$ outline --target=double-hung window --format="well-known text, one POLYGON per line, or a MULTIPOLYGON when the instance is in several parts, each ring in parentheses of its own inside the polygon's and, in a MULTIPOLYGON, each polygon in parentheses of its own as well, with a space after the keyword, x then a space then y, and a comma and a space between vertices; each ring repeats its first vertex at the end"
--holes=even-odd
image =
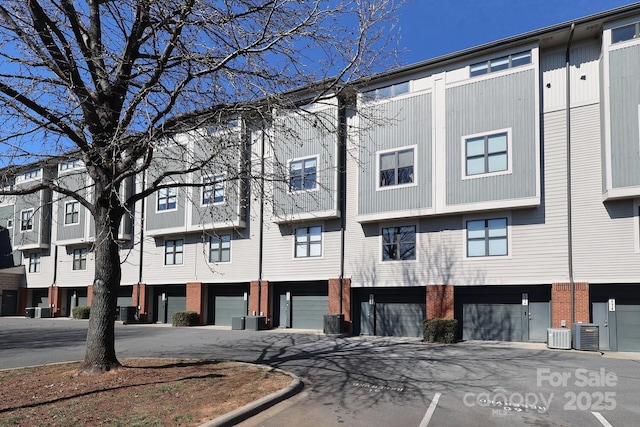
POLYGON ((21 211, 21 217, 20 230, 23 231, 29 231, 33 230, 33 220, 34 210, 32 209, 29 209, 21 211))
POLYGON ((183 247, 184 243, 183 239, 177 239, 173 240, 165 240, 165 265, 178 265, 183 264, 183 247))
POLYGON ((467 222, 467 257, 502 256, 508 255, 507 218, 493 218, 495 219, 472 220, 467 222))
POLYGON ((414 148, 379 153, 379 187, 385 187, 396 186, 414 183, 414 148))
POLYGON ((499 172, 508 171, 509 166, 508 161, 509 132, 501 132, 480 136, 468 137, 464 140, 465 150, 465 164, 466 176, 469 176, 499 172))
POLYGON ((224 202, 225 193, 224 184, 224 175, 218 175, 216 176, 203 179, 202 198, 202 205, 205 205, 224 202))
POLYGON ((209 254, 209 262, 213 263, 224 262, 229 262, 230 258, 231 234, 225 234, 227 235, 210 236, 210 240, 209 245, 210 245, 209 254))
POLYGON ((87 254, 87 248, 73 249, 73 270, 86 270, 87 254))
POLYGON ((322 228, 319 226, 313 226, 311 227, 303 227, 295 229, 295 258, 318 257, 322 256, 322 228))
POLYGON ((41 256, 40 252, 33 252, 29 254, 29 264, 28 269, 29 273, 39 273, 40 271, 41 256))
POLYGON ((163 211, 172 210, 176 209, 177 203, 177 193, 176 188, 165 188, 157 190, 157 211, 163 211))
POLYGON ((80 207, 80 203, 76 201, 72 201, 74 202, 69 202, 65 203, 65 217, 64 224, 67 225, 74 224, 78 224, 79 222, 80 207))
POLYGON ((401 260, 416 260, 416 226, 411 226, 390 227, 382 229, 382 261, 401 260))
POLYGON ((317 185, 317 157, 310 157, 308 158, 300 159, 289 162, 289 186, 291 191, 308 190, 315 189, 317 185))

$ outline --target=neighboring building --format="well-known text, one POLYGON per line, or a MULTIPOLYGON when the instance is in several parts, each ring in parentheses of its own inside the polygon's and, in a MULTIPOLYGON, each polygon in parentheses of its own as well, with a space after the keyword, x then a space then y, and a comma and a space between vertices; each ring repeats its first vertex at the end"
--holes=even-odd
MULTIPOLYGON (((346 92, 304 107, 302 112, 275 111, 269 129, 240 118, 224 129, 208 130, 214 135, 224 133, 223 162, 180 179, 205 185, 201 188, 179 187, 160 190, 139 204, 122 228, 123 281, 118 304, 138 306, 141 317, 167 323, 175 310, 196 310, 205 324, 230 325, 232 316, 265 315, 270 326, 322 330, 325 313, 341 314, 353 334, 420 336, 423 318, 457 318, 462 339, 545 341, 548 327, 571 326, 572 321, 599 323, 601 349, 640 351, 640 50, 640 6, 632 5, 372 76, 351 85, 346 92), (281 177, 274 180, 249 180, 248 176, 281 177)), ((0 222, 26 271, 17 312, 28 306, 53 305, 56 315, 67 316, 74 305, 89 304, 93 277, 91 243, 96 233, 88 213, 77 202, 44 192, 0 202, 0 222)), ((78 188, 91 188, 80 163, 34 170, 15 178, 16 187, 43 179, 77 180, 78 188)), ((198 134, 189 134, 158 148, 172 164, 188 161, 198 134)), ((124 187, 127 193, 168 166, 160 162, 144 176, 124 187)))

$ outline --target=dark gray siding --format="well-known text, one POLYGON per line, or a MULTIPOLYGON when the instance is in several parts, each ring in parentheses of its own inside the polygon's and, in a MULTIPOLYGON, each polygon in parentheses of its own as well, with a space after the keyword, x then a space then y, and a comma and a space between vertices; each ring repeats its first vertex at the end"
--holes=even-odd
POLYGON ((432 123, 432 93, 426 93, 370 106, 364 108, 364 116, 371 118, 371 129, 365 129, 360 141, 359 156, 362 171, 359 175, 359 214, 366 214, 402 210, 432 208, 432 139, 431 135, 432 123), (404 147, 416 146, 416 162, 414 169, 415 185, 377 191, 378 176, 377 151, 404 147))
POLYGON ((152 230, 179 227, 184 227, 185 223, 185 208, 186 198, 185 193, 186 189, 182 188, 177 188, 177 210, 156 212, 157 206, 156 197, 157 193, 153 193, 147 200, 147 214, 145 218, 145 222, 147 230, 152 230))
MULTIPOLYGON (((79 217, 79 223, 71 225, 65 225, 65 205, 75 200, 69 197, 59 197, 56 214, 57 240, 62 241, 66 240, 79 239, 85 237, 85 229, 87 217, 86 209, 80 204, 79 217)), ((78 193, 82 196, 86 198, 86 173, 83 169, 81 172, 59 176, 58 181, 59 185, 63 186, 68 189, 78 193)))
POLYGON ((536 164, 540 161, 536 157, 536 115, 537 115, 535 94, 538 86, 533 69, 476 81, 472 80, 467 84, 446 89, 446 112, 447 130, 446 149, 447 191, 446 199, 447 205, 453 205, 532 197, 536 196, 537 189, 536 174, 536 164), (483 133, 506 128, 512 128, 512 162, 510 174, 483 177, 463 180, 462 159, 464 155, 462 148, 462 136, 483 133))
POLYGON ((609 57, 610 95, 609 104, 610 108, 611 144, 611 158, 612 188, 618 188, 640 185, 640 154, 638 106, 640 105, 640 44, 611 51, 609 57))
POLYGON ((33 194, 16 197, 14 227, 14 246, 21 246, 41 244, 48 244, 50 239, 49 232, 51 226, 46 224, 51 220, 50 216, 51 208, 49 205, 51 198, 47 196, 47 191, 43 190, 33 194), (21 232, 21 212, 28 209, 33 209, 33 226, 32 230, 21 232))

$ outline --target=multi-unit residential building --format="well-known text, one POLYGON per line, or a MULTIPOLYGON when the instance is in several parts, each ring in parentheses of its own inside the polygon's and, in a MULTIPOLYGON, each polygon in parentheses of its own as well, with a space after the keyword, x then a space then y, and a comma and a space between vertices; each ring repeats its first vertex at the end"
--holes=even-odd
MULTIPOLYGON (((118 238, 124 267, 118 304, 137 307, 142 320, 168 322, 173 311, 197 310, 203 324, 230 325, 233 316, 262 315, 271 328, 323 329, 324 314, 342 314, 348 331, 354 334, 420 336, 423 318, 457 318, 461 339, 545 341, 548 327, 571 327, 573 322, 598 323, 601 349, 640 351, 640 5, 635 4, 386 72, 353 83, 340 92, 294 112, 276 111, 268 129, 240 116, 224 131, 232 134, 218 172, 189 174, 186 179, 204 186, 162 189, 138 205, 118 238), (261 179, 244 180, 241 168, 261 179)), ((3 198, 0 210, 6 269, 0 271, 2 314, 21 314, 27 306, 51 306, 56 316, 69 316, 71 307, 91 303, 93 227, 89 213, 76 202, 44 190, 28 197, 3 198)), ((15 187, 42 179, 74 179, 78 187, 91 191, 80 162, 66 161, 55 166, 43 165, 15 177, 15 187)), ((152 169, 125 187, 129 192, 158 173, 152 169)), ((183 135, 179 143, 187 147, 198 134, 183 135)))

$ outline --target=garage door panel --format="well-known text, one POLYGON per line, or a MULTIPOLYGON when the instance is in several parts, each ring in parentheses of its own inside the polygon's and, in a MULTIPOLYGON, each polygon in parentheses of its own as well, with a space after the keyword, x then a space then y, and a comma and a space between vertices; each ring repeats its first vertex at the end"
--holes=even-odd
POLYGON ((246 316, 247 312, 245 298, 244 300, 244 295, 240 296, 226 296, 218 295, 214 297, 214 314, 215 312, 214 323, 217 325, 230 326, 232 323, 232 317, 246 316))
POLYGON ((422 336, 422 323, 426 316, 426 308, 424 303, 409 303, 392 302, 388 303, 376 303, 376 334, 383 336, 406 336, 417 337, 422 336))
POLYGON ((622 305, 618 304, 616 308, 616 320, 618 347, 618 351, 640 351, 640 305, 622 305))
POLYGON ((324 326, 324 315, 328 313, 328 296, 324 295, 291 295, 291 301, 292 327, 299 329, 317 329, 322 330, 324 326))
POLYGON ((489 340, 512 341, 520 341, 522 338, 522 326, 521 305, 511 304, 463 304, 463 339, 468 340, 489 340))

